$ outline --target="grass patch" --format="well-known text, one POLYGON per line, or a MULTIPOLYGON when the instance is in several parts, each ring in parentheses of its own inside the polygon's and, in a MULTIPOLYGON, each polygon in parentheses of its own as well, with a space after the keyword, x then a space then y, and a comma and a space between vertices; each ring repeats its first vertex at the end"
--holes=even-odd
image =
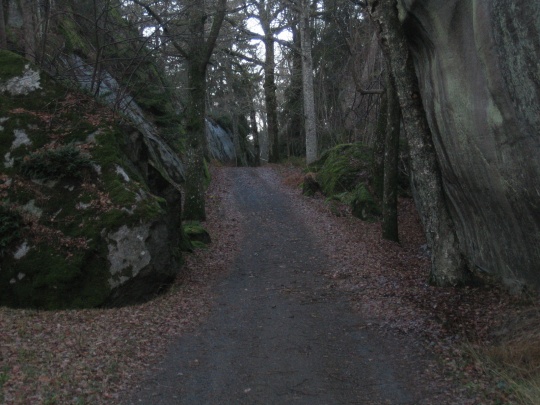
POLYGON ((479 348, 469 349, 485 372, 493 376, 500 381, 499 385, 507 387, 518 400, 520 405, 540 405, 540 315, 536 309, 521 319, 514 320, 512 324, 505 326, 494 344, 479 348))

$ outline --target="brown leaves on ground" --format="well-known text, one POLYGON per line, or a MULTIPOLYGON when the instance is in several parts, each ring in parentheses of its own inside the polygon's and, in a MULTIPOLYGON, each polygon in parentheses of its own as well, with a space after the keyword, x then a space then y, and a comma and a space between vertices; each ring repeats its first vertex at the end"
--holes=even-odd
MULTIPOLYGON (((470 388, 468 404, 515 403, 507 384, 485 373, 476 356, 471 356, 471 348, 488 348, 501 333, 509 334, 510 328, 502 332, 503 326, 514 320, 521 324, 519 320, 532 311, 539 321, 538 303, 527 301, 522 297, 514 297, 497 287, 487 286, 456 288, 441 288, 428 285, 430 260, 420 220, 412 199, 400 199, 399 206, 400 244, 382 240, 380 223, 363 222, 349 215, 335 217, 336 207, 331 208, 321 196, 310 198, 301 196, 299 200, 305 215, 313 217, 309 223, 314 233, 326 246, 326 252, 334 265, 328 274, 332 281, 332 286, 349 295, 352 304, 376 325, 390 333, 401 333, 414 335, 442 359, 446 372, 461 379, 462 385, 470 388)), ((280 167, 280 172, 286 185, 291 185, 290 179, 297 177, 298 169, 280 167)), ((465 403, 458 400, 452 401, 452 396, 458 393, 448 393, 449 403, 465 403)), ((300 188, 289 191, 299 197, 300 188)), ((348 208, 344 207, 339 212, 347 212, 348 208)))
MULTIPOLYGON (((240 214, 235 212, 227 191, 231 186, 220 168, 213 171, 213 181, 207 196, 208 220, 205 225, 211 233, 213 242, 207 250, 201 250, 187 256, 181 279, 165 294, 146 304, 124 308, 49 312, 0 308, 0 404, 116 404, 121 402, 123 395, 141 381, 144 371, 153 368, 164 354, 169 341, 192 328, 208 314, 211 302, 210 285, 215 277, 226 272, 233 260, 240 236, 240 214)), ((327 271, 331 288, 339 289, 374 327, 379 327, 389 333, 414 335, 439 356, 449 376, 447 400, 440 403, 481 404, 509 402, 508 394, 483 373, 475 358, 468 356, 463 344, 476 345, 489 345, 499 327, 531 311, 531 307, 495 288, 438 288, 427 285, 429 262, 421 226, 412 201, 404 198, 400 203, 400 244, 381 240, 380 224, 363 222, 349 215, 337 217, 322 198, 308 198, 299 194, 298 181, 302 176, 297 169, 274 166, 286 179, 283 189, 293 197, 297 208, 306 218, 314 236, 326 246, 326 253, 333 264, 327 271), (473 393, 458 392, 451 382, 456 376, 473 388, 473 393)))
POLYGON ((210 303, 209 286, 213 277, 225 272, 234 256, 239 236, 238 224, 233 213, 229 213, 226 191, 230 186, 218 171, 213 174, 215 180, 208 192, 208 221, 206 225, 212 235, 213 242, 209 249, 198 251, 187 256, 182 272, 185 276, 179 279, 166 294, 142 305, 113 309, 58 311, 53 312, 0 308, 0 404, 113 404, 122 402, 122 393, 138 383, 145 370, 154 365, 164 353, 168 342, 173 338, 192 328, 208 314, 210 303))

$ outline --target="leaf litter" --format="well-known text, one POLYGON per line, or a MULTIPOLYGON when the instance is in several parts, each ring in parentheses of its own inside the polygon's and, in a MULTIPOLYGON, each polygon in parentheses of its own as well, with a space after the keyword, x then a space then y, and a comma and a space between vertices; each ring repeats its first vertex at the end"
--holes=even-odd
POLYGON ((172 339, 193 328, 207 316, 212 298, 210 288, 213 279, 226 272, 234 257, 240 235, 234 213, 227 212, 232 205, 227 200, 227 190, 230 185, 219 170, 213 170, 214 181, 208 190, 208 221, 204 224, 211 234, 213 242, 208 249, 199 250, 187 255, 179 277, 169 291, 147 303, 122 308, 57 311, 43 311, 0 308, 0 404, 112 404, 121 403, 123 394, 140 382, 144 371, 157 364, 172 339))
MULTIPOLYGON (((0 404, 120 404, 127 394, 143 381, 144 372, 157 366, 171 340, 196 327, 210 313, 212 301, 211 285, 226 273, 235 258, 241 236, 241 213, 236 211, 227 191, 231 186, 225 168, 212 168, 213 180, 207 193, 207 220, 204 224, 212 236, 212 245, 186 256, 181 275, 168 292, 144 304, 122 308, 58 311, 19 310, 0 307, 0 404)), ((474 357, 468 355, 466 345, 489 345, 501 325, 529 310, 531 306, 495 287, 437 288, 427 284, 430 263, 419 218, 411 199, 402 199, 399 206, 400 244, 382 240, 380 224, 364 222, 352 217, 344 205, 337 211, 328 206, 322 196, 311 198, 302 196, 299 187, 302 175, 298 168, 272 165, 269 169, 284 192, 290 194, 298 211, 303 215, 314 236, 322 242, 332 265, 327 271, 329 287, 347 294, 351 303, 372 326, 388 333, 412 335, 440 360, 440 364, 429 371, 437 382, 446 384, 442 404, 478 404, 513 403, 512 394, 478 365, 474 357)))
POLYGON ((295 198, 315 236, 326 246, 326 254, 334 264, 328 271, 330 286, 348 294, 352 306, 370 320, 371 325, 391 334, 412 336, 420 342, 428 353, 433 354, 440 364, 439 370, 433 370, 435 380, 447 380, 443 403, 454 404, 516 404, 517 400, 514 392, 498 373, 494 373, 472 352, 485 350, 496 342, 502 330, 507 334, 512 333, 505 326, 525 318, 532 312, 538 315, 538 296, 514 296, 497 286, 486 284, 470 287, 442 288, 429 285, 430 258, 420 219, 412 199, 403 197, 399 202, 399 243, 384 240, 380 223, 364 222, 352 216, 348 207, 342 203, 336 210, 335 201, 331 207, 320 193, 314 197, 302 196, 300 185, 304 176, 299 168, 291 166, 276 166, 284 184, 295 198))

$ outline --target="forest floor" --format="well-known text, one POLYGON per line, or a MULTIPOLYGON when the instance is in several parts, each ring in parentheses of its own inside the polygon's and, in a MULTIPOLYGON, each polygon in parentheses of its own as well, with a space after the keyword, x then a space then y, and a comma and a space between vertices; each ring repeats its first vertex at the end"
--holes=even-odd
POLYGON ((0 308, 0 404, 102 404, 289 403, 330 404, 350 403, 373 404, 492 404, 515 403, 504 382, 488 374, 470 350, 492 344, 505 324, 536 310, 536 306, 492 288, 434 288, 426 283, 430 265, 420 224, 411 199, 400 201, 400 244, 381 240, 380 224, 363 222, 351 216, 346 207, 327 204, 323 197, 307 198, 300 194, 301 171, 293 167, 269 166, 262 168, 215 168, 208 196, 208 219, 205 225, 214 239, 210 247, 187 256, 183 276, 167 293, 147 303, 126 308, 48 312, 0 308))

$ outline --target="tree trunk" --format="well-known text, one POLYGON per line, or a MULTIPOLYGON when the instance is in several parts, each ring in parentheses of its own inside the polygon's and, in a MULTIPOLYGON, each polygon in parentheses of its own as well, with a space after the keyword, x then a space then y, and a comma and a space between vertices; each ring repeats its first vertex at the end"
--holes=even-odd
POLYGON ((279 146, 278 129, 277 106, 276 87, 275 80, 274 39, 268 35, 267 35, 264 41, 265 49, 265 63, 264 67, 265 73, 264 88, 266 109, 267 121, 267 129, 269 145, 269 162, 275 163, 279 161, 279 146))
POLYGON ((454 225, 446 204, 440 170, 430 131, 421 100, 413 63, 409 53, 408 46, 398 15, 396 0, 369 0, 370 10, 373 19, 378 22, 381 30, 381 44, 389 65, 391 74, 396 86, 402 111, 402 115, 409 145, 412 181, 415 191, 415 200, 420 213, 432 255, 431 282, 441 286, 454 286, 468 281, 468 275, 465 261, 459 247, 459 242, 455 232, 454 225))
POLYGON ((187 143, 186 160, 185 204, 183 215, 184 219, 202 221, 206 220, 204 190, 204 147, 205 127, 206 63, 201 62, 199 58, 191 57, 188 61, 188 76, 189 102, 187 103, 186 120, 187 143))
POLYGON ((24 39, 24 46, 25 58, 32 62, 35 62, 36 56, 35 26, 34 21, 34 2, 31 0, 20 0, 23 23, 24 39))
MULTIPOLYGON (((232 115, 232 119, 233 141, 235 149, 236 159, 236 166, 245 166, 247 165, 245 160, 240 141, 239 127, 238 123, 239 117, 237 113, 233 112, 232 115)), ((234 108, 235 111, 238 109, 234 108)))
POLYGON ((305 140, 303 109, 302 105, 303 101, 302 78, 302 57, 301 52, 295 51, 301 49, 301 40, 298 27, 298 19, 301 12, 294 13, 295 19, 291 20, 292 42, 292 46, 294 50, 291 55, 291 64, 290 83, 288 88, 285 93, 286 98, 285 103, 285 109, 284 113, 287 118, 287 136, 289 143, 289 153, 293 156, 304 156, 306 143, 305 140))
POLYGON ((253 105, 253 101, 250 110, 250 121, 251 131, 253 136, 255 160, 254 161, 254 166, 260 166, 260 146, 258 129, 256 119, 256 113, 254 103, 253 105))
POLYGON ((398 96, 395 87, 395 85, 391 79, 388 68, 386 69, 387 83, 386 96, 387 102, 387 116, 386 135, 384 157, 384 183, 382 209, 383 213, 382 234, 384 239, 399 242, 398 231, 397 204, 399 142, 401 114, 398 96))
POLYGON ((183 215, 184 219, 202 221, 206 220, 204 179, 205 171, 204 157, 206 146, 206 76, 207 66, 210 60, 226 11, 226 0, 219 0, 218 5, 210 31, 205 41, 205 22, 208 17, 204 8, 204 1, 196 0, 191 5, 189 13, 189 34, 190 42, 188 54, 179 46, 174 45, 180 53, 187 56, 189 98, 186 110, 186 127, 187 137, 185 203, 183 215))
POLYGON ((310 8, 308 0, 302 0, 300 10, 300 28, 301 44, 302 66, 303 99, 304 111, 304 116, 306 140, 306 163, 310 164, 316 160, 318 156, 316 124, 315 104, 313 82, 313 66, 311 45, 310 24, 310 8))
POLYGON ((4 5, 7 2, 4 0, 0 0, 0 49, 7 49, 7 38, 5 22, 4 5))
MULTIPOLYGON (((43 15, 43 21, 42 23, 43 27, 41 35, 40 44, 40 51, 39 58, 38 62, 43 65, 45 61, 48 36, 49 26, 51 14, 51 0, 44 0, 43 3, 44 12, 43 15)), ((1 31, 1 26, 0 29, 1 31)))
MULTIPOLYGON (((383 93, 380 99, 375 139, 373 147, 372 169, 373 187, 375 195, 378 199, 382 200, 384 187, 384 154, 388 120, 387 98, 386 93, 383 93)), ((388 86, 389 82, 385 85, 388 86)))
POLYGON ((208 60, 206 54, 204 35, 204 23, 205 13, 203 7, 195 2, 189 12, 189 26, 190 46, 187 60, 189 97, 186 108, 186 131, 187 135, 185 201, 183 219, 202 221, 206 219, 204 188, 204 151, 206 131, 205 121, 206 113, 206 71, 208 60))

